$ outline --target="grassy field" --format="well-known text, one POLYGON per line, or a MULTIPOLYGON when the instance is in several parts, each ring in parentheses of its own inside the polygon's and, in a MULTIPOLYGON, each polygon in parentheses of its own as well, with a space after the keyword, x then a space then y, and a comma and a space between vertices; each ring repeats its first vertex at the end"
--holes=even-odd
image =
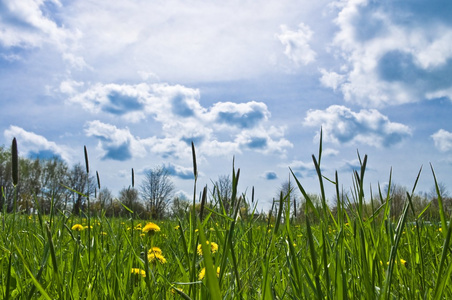
MULTIPOLYGON (((401 215, 397 219, 391 215, 390 194, 379 193, 379 199, 372 200, 372 213, 364 214, 365 200, 363 182, 366 160, 361 161, 361 171, 355 174, 354 196, 346 201, 339 201, 336 212, 332 213, 326 202, 323 190, 323 178, 320 172, 321 148, 317 159, 313 156, 320 182, 321 206, 314 205, 294 175, 295 187, 306 197, 306 218, 300 223, 292 217, 290 193, 274 202, 275 217, 254 216, 252 201, 245 196, 236 194, 240 171, 232 170, 232 211, 226 214, 220 201, 213 201, 213 205, 206 205, 207 191, 203 190, 201 199, 193 199, 193 203, 201 203, 200 211, 191 210, 181 219, 160 221, 135 219, 132 210, 128 219, 106 218, 101 212, 96 216, 77 216, 55 211, 46 216, 40 215, 1 214, 0 256, 0 298, 9 299, 336 299, 452 299, 452 286, 450 282, 452 270, 450 237, 452 232, 452 223, 448 222, 439 196, 440 220, 438 224, 423 222, 425 210, 415 215, 411 200, 416 184, 408 195, 401 215), (248 214, 242 214, 240 209, 246 201, 251 208, 248 214)), ((194 157, 195 191, 196 196, 196 161, 194 157)))

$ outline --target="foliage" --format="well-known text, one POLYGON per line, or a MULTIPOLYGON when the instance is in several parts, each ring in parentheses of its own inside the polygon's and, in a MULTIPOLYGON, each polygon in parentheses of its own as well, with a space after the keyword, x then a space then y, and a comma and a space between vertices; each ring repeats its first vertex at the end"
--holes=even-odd
MULTIPOLYGON (((211 204, 207 202, 207 186, 199 199, 195 196, 191 205, 199 203, 199 209, 185 209, 172 220, 140 219, 133 210, 137 197, 134 188, 124 189, 119 201, 109 197, 107 190, 101 190, 98 194, 100 211, 86 216, 55 209, 56 201, 50 200, 50 213, 45 215, 38 204, 36 213, 30 215, 5 212, 1 214, 0 257, 0 296, 5 299, 173 299, 353 299, 357 298, 402 299, 448 299, 452 297, 452 249, 451 245, 452 223, 433 170, 437 205, 414 193, 421 172, 415 177, 412 189, 395 188, 390 177, 388 188, 369 195, 370 200, 366 202, 364 182, 367 157, 359 158, 362 168, 354 173, 354 182, 350 194, 340 192, 338 176, 328 181, 336 187, 336 199, 334 208, 329 207, 324 196, 324 178, 320 169, 321 155, 319 150, 319 156, 313 158, 320 184, 320 195, 309 194, 296 176, 292 173, 294 186, 303 195, 300 208, 304 217, 293 217, 291 192, 281 192, 272 205, 272 213, 266 216, 256 214, 256 207, 253 200, 237 191, 240 172, 233 167, 231 179, 231 208, 226 211, 221 200, 213 198, 211 204), (107 217, 107 212, 116 205, 127 208, 122 217, 107 217), (439 222, 429 222, 429 214, 437 213, 439 222), (394 205, 394 201, 401 201, 401 207, 394 205)), ((32 200, 37 204, 38 194, 34 194, 32 200)), ((181 201, 174 211, 186 205, 181 201)), ((27 176, 21 176, 17 188, 27 176)), ((198 170, 194 158, 194 174, 198 170)))

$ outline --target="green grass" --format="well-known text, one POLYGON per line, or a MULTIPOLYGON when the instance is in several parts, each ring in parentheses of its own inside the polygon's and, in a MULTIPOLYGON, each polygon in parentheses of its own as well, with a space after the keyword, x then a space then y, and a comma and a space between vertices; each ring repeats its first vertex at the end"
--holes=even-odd
MULTIPOLYGON (((353 196, 345 198, 339 193, 339 179, 326 180, 321 173, 321 147, 318 155, 312 157, 319 180, 321 203, 316 206, 299 180, 293 175, 297 188, 306 198, 306 218, 301 220, 293 218, 291 210, 291 194, 281 196, 273 205, 275 217, 254 216, 254 206, 245 214, 240 213, 244 203, 252 204, 245 195, 238 195, 237 188, 240 172, 233 167, 232 178, 232 194, 233 210, 227 214, 221 201, 214 201, 214 207, 206 205, 207 189, 204 189, 200 199, 196 198, 196 176, 193 203, 201 203, 201 217, 194 209, 181 219, 164 221, 108 218, 102 214, 85 218, 73 215, 67 216, 55 210, 48 216, 41 215, 1 214, 2 232, 0 236, 0 298, 9 299, 286 299, 452 299, 451 223, 443 209, 442 199, 438 196, 440 223, 424 222, 426 209, 416 213, 412 200, 420 173, 414 178, 412 191, 408 195, 401 214, 395 218, 391 210, 391 193, 379 191, 366 202, 364 182, 367 157, 361 160, 361 170, 354 174, 353 196), (336 184, 338 203, 335 213, 326 205, 324 184, 336 184), (160 247, 166 262, 147 260, 148 252, 153 246, 160 247), (153 221, 161 230, 152 234, 141 231, 149 221, 153 221), (218 250, 211 253, 207 241, 218 243, 218 250), (83 225, 84 230, 76 231, 75 224, 83 225), (205 273, 203 279, 198 276, 204 267, 205 273), (203 256, 197 252, 200 244, 203 256), (371 211, 366 210, 372 200, 371 211)), ((193 146, 194 173, 198 174, 193 146)))

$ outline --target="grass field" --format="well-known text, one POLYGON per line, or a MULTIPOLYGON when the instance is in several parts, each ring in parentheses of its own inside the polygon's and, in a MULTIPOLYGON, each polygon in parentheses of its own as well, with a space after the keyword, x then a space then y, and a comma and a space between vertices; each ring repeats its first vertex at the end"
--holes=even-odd
MULTIPOLYGON (((395 219, 391 213, 391 195, 379 193, 379 199, 372 199, 372 213, 364 213, 365 202, 363 181, 367 159, 361 160, 362 170, 355 174, 354 195, 347 201, 340 201, 334 214, 327 205, 323 190, 323 178, 320 172, 321 148, 317 159, 313 156, 320 182, 321 205, 314 205, 295 176, 296 188, 306 197, 306 217, 301 223, 292 217, 290 193, 274 202, 275 217, 256 216, 253 211, 253 202, 245 196, 236 194, 240 171, 232 170, 232 210, 229 214, 224 211, 221 201, 213 201, 213 205, 206 205, 207 190, 200 199, 193 199, 193 203, 201 203, 200 211, 192 210, 179 220, 136 220, 132 211, 127 219, 107 218, 100 212, 95 216, 77 216, 52 210, 50 215, 1 214, 0 267, 0 298, 11 299, 263 299, 452 299, 452 286, 450 282, 452 270, 450 237, 452 232, 452 223, 448 222, 439 196, 440 218, 439 224, 423 222, 426 209, 415 215, 411 200, 416 184, 408 195, 401 215, 395 219), (245 201, 251 208, 246 215, 240 213, 245 201)), ((196 196, 196 161, 194 157, 195 191, 196 196)))

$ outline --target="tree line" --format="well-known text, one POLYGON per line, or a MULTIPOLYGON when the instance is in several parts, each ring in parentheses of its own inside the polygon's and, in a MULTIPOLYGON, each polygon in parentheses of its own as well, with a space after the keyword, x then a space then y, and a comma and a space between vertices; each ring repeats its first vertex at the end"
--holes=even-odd
MULTIPOLYGON (((16 199, 16 210, 25 214, 37 213, 38 208, 42 214, 49 214, 52 208, 66 213, 83 214, 88 213, 88 200, 90 200, 89 213, 94 214, 102 212, 109 217, 129 216, 132 212, 136 217, 154 219, 176 216, 180 217, 191 209, 190 202, 182 196, 175 196, 175 186, 171 179, 171 173, 163 166, 157 166, 144 172, 144 178, 138 187, 134 187, 134 174, 132 168, 132 185, 121 189, 116 198, 108 187, 101 187, 97 171, 95 177, 89 174, 81 163, 77 163, 71 166, 59 157, 45 158, 29 158, 19 157, 19 168, 20 179, 15 187, 12 181, 12 157, 11 150, 0 145, 0 212, 12 212, 14 208, 14 199, 16 199)), ((217 199, 221 197, 226 210, 230 210, 230 202, 232 183, 229 176, 220 176, 214 184, 214 189, 211 198, 217 199)), ((193 208, 199 210, 199 204, 193 208)))

